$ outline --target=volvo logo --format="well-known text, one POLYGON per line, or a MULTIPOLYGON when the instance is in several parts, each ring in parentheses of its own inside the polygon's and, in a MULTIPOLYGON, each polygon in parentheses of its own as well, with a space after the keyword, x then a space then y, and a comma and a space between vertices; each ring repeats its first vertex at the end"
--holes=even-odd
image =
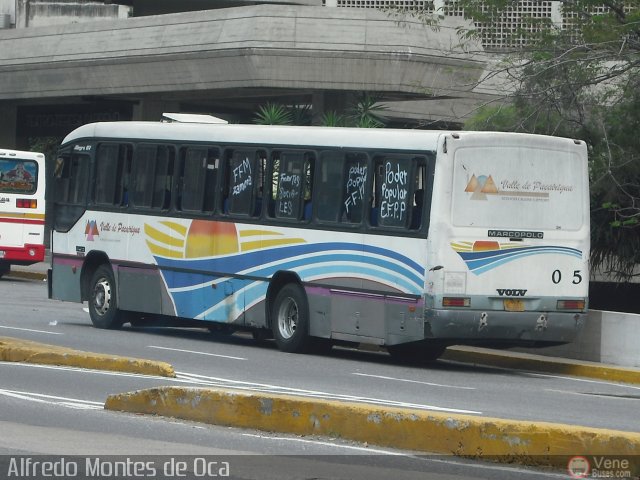
POLYGON ((519 297, 524 297, 527 291, 527 289, 497 289, 497 291, 500 296, 519 297))

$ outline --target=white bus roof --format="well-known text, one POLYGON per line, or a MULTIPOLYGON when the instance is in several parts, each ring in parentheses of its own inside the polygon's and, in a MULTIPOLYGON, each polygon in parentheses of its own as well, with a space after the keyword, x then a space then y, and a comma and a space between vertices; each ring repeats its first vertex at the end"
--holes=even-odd
POLYGON ((332 146, 357 148, 406 149, 421 151, 436 151, 439 136, 447 131, 342 128, 334 127, 273 126, 269 125, 210 124, 167 122, 105 122, 83 125, 67 135, 62 144, 89 138, 145 139, 166 141, 222 143, 226 144, 285 145, 332 146))
POLYGON ((24 151, 6 149, 0 148, 0 158, 14 158, 19 157, 31 159, 44 159, 44 154, 38 152, 24 151))
POLYGON ((376 128, 358 128, 233 124, 123 121, 93 123, 82 126, 68 134, 62 144, 89 139, 120 139, 124 140, 143 139, 173 142, 200 142, 230 144, 277 145, 295 145, 315 147, 332 147, 428 151, 436 151, 439 139, 442 135, 449 134, 464 138, 475 137, 481 142, 500 137, 502 141, 513 141, 531 143, 538 143, 544 138, 546 143, 562 144, 575 143, 576 141, 565 138, 520 133, 398 129, 376 128))

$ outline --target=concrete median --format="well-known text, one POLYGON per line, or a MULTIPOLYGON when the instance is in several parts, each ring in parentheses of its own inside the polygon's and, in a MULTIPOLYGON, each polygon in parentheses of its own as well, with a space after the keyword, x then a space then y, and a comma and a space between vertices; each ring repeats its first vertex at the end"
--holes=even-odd
POLYGON ((143 359, 96 353, 80 351, 69 348, 39 343, 26 340, 4 337, 0 337, 0 361, 19 362, 50 365, 70 366, 91 369, 103 370, 169 377, 176 377, 173 367, 168 363, 143 359))
POLYGON ((475 364, 510 369, 516 369, 551 374, 590 378, 602 380, 632 384, 640 384, 640 370, 612 365, 552 357, 523 353, 482 348, 457 346, 448 348, 442 358, 446 360, 455 361, 468 364, 475 364))
POLYGON ((212 424, 302 435, 317 435, 334 437, 394 448, 531 465, 539 465, 566 468, 569 458, 578 455, 626 456, 640 455, 640 434, 543 422, 518 421, 462 415, 453 415, 414 409, 389 408, 363 404, 321 400, 283 395, 269 395, 228 390, 172 387, 163 387, 112 395, 107 398, 105 408, 109 410, 158 415, 212 424))

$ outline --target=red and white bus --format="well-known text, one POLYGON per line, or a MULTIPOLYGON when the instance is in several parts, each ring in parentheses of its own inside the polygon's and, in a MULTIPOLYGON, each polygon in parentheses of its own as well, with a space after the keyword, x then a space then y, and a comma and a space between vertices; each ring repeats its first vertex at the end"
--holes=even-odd
POLYGON ((45 252, 44 239, 45 211, 45 156, 41 153, 10 150, 0 148, 0 277, 10 271, 11 265, 28 265, 43 261, 45 252))

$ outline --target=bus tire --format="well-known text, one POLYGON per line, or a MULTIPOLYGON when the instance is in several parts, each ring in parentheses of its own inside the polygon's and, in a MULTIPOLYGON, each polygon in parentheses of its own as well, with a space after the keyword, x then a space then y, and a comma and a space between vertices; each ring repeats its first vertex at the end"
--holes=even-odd
POLYGON ((309 350, 312 340, 309 335, 309 310, 306 295, 302 287, 297 284, 289 283, 284 286, 277 294, 272 305, 271 317, 273 334, 276 344, 281 351, 292 353, 303 353, 309 350))
POLYGON ((392 358, 400 363, 421 365, 431 363, 437 360, 443 354, 446 349, 447 345, 433 342, 415 342, 411 343, 388 346, 387 349, 392 358))
POLYGON ((8 262, 0 261, 0 278, 4 275, 10 272, 10 265, 8 262))
POLYGON ((123 326, 124 320, 124 313, 118 310, 115 279, 113 272, 110 266, 103 264, 98 267, 92 276, 90 286, 90 293, 88 303, 89 312, 93 325, 98 328, 105 329, 117 329, 123 326))

